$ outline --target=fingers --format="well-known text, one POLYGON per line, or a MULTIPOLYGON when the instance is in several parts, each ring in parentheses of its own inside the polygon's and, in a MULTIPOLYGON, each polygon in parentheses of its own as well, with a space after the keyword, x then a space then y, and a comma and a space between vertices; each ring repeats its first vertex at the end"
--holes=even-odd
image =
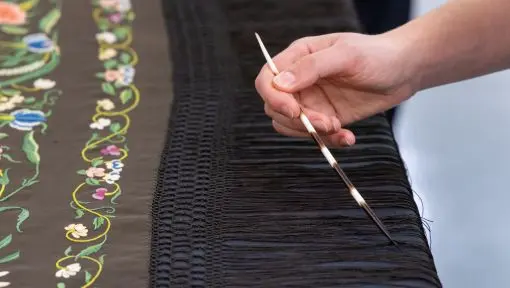
POLYGON ((341 51, 337 46, 333 46, 302 57, 275 77, 273 78, 273 82, 277 89, 285 92, 292 93, 299 91, 314 84, 321 78, 327 77, 331 75, 340 75, 348 69, 350 65, 346 65, 348 60, 345 55, 342 55, 341 51))
MULTIPOLYGON (((263 99, 273 110, 286 116, 292 118, 298 117, 300 110, 299 104, 293 96, 289 93, 276 89, 273 82, 274 74, 266 64, 262 68, 255 81, 255 86, 258 92, 263 99)), ((321 36, 303 38, 296 41, 287 48, 274 57, 273 61, 279 70, 285 69, 293 65, 295 62, 309 54, 332 45, 335 34, 329 34, 321 36)), ((286 75, 282 75, 283 81, 293 81, 285 78, 286 75)))
MULTIPOLYGON (((333 134, 339 132, 341 128, 340 122, 337 117, 330 117, 312 110, 304 108, 305 113, 314 127, 318 133, 327 135, 328 134, 333 134)), ((264 105, 265 113, 280 125, 290 129, 303 132, 307 132, 306 129, 299 118, 292 119, 287 117, 271 109, 269 105, 264 105)))
MULTIPOLYGON (((328 147, 342 147, 351 146, 355 144, 355 138, 354 134, 350 131, 346 129, 342 129, 338 132, 333 134, 327 135, 321 135, 325 142, 328 147)), ((293 137, 307 138, 311 138, 311 135, 307 132, 292 129, 282 125, 279 123, 273 120, 273 126, 276 131, 281 134, 286 136, 293 137)))

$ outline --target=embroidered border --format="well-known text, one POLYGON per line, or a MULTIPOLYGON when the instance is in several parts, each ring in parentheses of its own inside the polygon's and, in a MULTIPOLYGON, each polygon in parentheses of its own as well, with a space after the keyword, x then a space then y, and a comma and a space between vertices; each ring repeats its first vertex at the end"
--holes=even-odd
MULTIPOLYGON (((65 227, 67 240, 72 243, 64 252, 65 256, 56 261, 57 270, 55 275, 58 279, 69 278, 83 272, 85 282, 82 287, 89 287, 94 284, 102 272, 106 257, 101 251, 108 238, 108 234, 112 226, 111 219, 115 217, 115 199, 121 195, 121 187, 118 183, 124 165, 122 161, 128 157, 128 151, 126 134, 131 122, 129 113, 139 105, 140 94, 133 82, 135 74, 135 66, 138 61, 137 53, 131 48, 132 38, 132 23, 135 16, 130 0, 97 0, 93 2, 93 18, 100 32, 95 35, 99 45, 98 57, 106 70, 95 75, 102 80, 101 87, 106 98, 99 100, 89 128, 93 131, 81 152, 82 159, 88 167, 77 172, 85 177, 84 182, 78 185, 72 193, 71 207, 76 213, 75 219, 80 219, 81 223, 72 223, 65 227), (105 199, 109 199, 109 203, 104 205, 105 199)), ((65 282, 58 282, 57 287, 65 287, 65 282)))
MULTIPOLYGON (((42 78, 54 70, 60 62, 60 53, 57 41, 57 32, 56 27, 61 17, 61 2, 56 0, 48 0, 50 7, 48 11, 41 11, 37 9, 42 5, 39 0, 0 1, 0 29, 4 39, 0 43, 0 94, 0 214, 4 212, 18 212, 16 231, 22 233, 21 225, 28 219, 30 214, 28 209, 11 203, 17 194, 39 182, 39 170, 41 159, 39 152, 39 146, 36 140, 38 136, 45 133, 47 128, 46 121, 51 115, 51 108, 61 94, 61 90, 55 88, 56 82, 49 79, 42 78), (31 175, 17 179, 10 179, 9 172, 17 170, 24 166, 33 171, 31 175), (21 141, 19 149, 12 144, 18 137, 21 141), (34 23, 30 21, 38 15, 42 15, 39 21, 34 23)), ((12 252, 10 245, 14 237, 10 235, 0 235, 0 264, 10 263, 22 256, 19 250, 12 252)), ((0 287, 8 287, 12 283, 0 280, 0 287)), ((0 277, 5 277, 10 273, 0 268, 0 277)), ((8 224, 2 221, 3 225, 8 224)))

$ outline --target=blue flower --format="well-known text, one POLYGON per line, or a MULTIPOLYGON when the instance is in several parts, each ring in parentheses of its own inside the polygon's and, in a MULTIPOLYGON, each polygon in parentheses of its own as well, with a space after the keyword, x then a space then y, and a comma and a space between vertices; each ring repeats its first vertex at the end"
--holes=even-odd
POLYGON ((31 34, 24 37, 23 40, 27 47, 27 48, 30 52, 39 53, 44 53, 53 51, 55 48, 53 41, 49 39, 47 35, 43 33, 37 33, 35 34, 31 34))
POLYGON ((120 72, 120 76, 118 80, 117 78, 117 82, 123 85, 128 85, 132 83, 134 79, 135 74, 135 70, 131 65, 127 65, 119 68, 118 71, 120 72))
POLYGON ((32 130, 34 127, 39 125, 46 121, 46 117, 43 112, 34 110, 24 109, 23 109, 12 112, 10 115, 13 119, 9 124, 10 127, 20 130, 27 131, 32 130))

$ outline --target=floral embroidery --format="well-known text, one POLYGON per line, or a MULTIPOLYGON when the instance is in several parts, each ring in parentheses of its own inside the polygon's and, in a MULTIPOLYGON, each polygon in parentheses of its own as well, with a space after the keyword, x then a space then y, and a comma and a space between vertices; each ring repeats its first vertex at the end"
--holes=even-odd
MULTIPOLYGON (((133 83, 136 72, 135 66, 138 62, 137 53, 131 48, 132 36, 132 23, 136 15, 131 9, 131 2, 127 0, 91 0, 94 5, 93 16, 99 30, 94 36, 99 46, 98 53, 98 59, 103 63, 104 69, 96 74, 103 94, 102 99, 97 101, 95 112, 89 125, 91 136, 80 153, 85 165, 77 173, 84 177, 83 182, 76 187, 72 193, 72 201, 70 205, 76 214, 75 219, 80 219, 82 224, 69 224, 66 228, 65 238, 72 244, 64 251, 64 256, 56 261, 57 278, 64 278, 65 272, 69 266, 80 262, 83 268, 74 274, 84 273, 85 283, 82 287, 92 287, 102 272, 105 264, 105 255, 101 252, 110 232, 115 211, 116 200, 121 194, 121 175, 125 168, 125 160, 128 156, 127 139, 126 135, 131 122, 130 114, 138 105, 140 98, 139 91, 133 83), (95 264, 97 268, 93 272, 89 265, 85 266, 85 262, 95 264)), ((64 287, 64 281, 58 284, 64 287)))
MULTIPOLYGON (((0 281, 0 288, 5 287, 11 286, 10 285, 11 283, 9 282, 0 281)), ((9 273, 9 271, 0 271, 0 278, 1 278, 8 275, 9 273)))
POLYGON ((20 8, 19 4, 4 2, 0 2, 0 24, 11 25, 20 25, 25 24, 26 20, 26 12, 20 8))
POLYGON ((61 277, 66 278, 70 278, 71 276, 75 276, 81 269, 81 265, 78 263, 72 263, 74 264, 67 265, 67 266, 63 268, 58 270, 55 275, 59 278, 61 277))
POLYGON ((88 229, 82 224, 71 224, 67 226, 66 225, 65 230, 69 232, 67 233, 70 234, 75 238, 78 239, 81 237, 86 237, 88 232, 88 229))
MULTIPOLYGON (((0 220, 2 227, 12 225, 17 233, 23 233, 22 225, 28 219, 30 214, 28 209, 15 205, 16 195, 22 192, 28 193, 33 185, 39 182, 39 169, 41 161, 37 139, 44 134, 47 128, 47 120, 51 115, 51 108, 56 102, 61 93, 55 81, 46 78, 60 62, 60 53, 58 48, 56 28, 60 18, 61 8, 61 0, 42 1, 36 0, 0 1, 0 29, 2 36, 0 47, 2 54, 0 61, 0 125, 1 129, 0 138, 0 204, 7 204, 0 206, 0 217, 3 212, 19 213, 15 224, 0 220), (24 176, 20 171, 28 171, 24 176)), ((22 256, 21 251, 12 248, 16 234, 0 235, 0 264, 9 263, 16 260, 22 256)), ((4 280, 10 271, 1 271, 0 276, 0 287, 6 287, 12 284, 4 280)))

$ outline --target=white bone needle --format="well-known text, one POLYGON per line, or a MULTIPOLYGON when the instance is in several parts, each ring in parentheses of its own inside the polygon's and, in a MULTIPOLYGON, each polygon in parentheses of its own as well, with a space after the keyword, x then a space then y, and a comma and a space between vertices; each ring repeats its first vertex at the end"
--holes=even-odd
MULTIPOLYGON (((381 231, 389 240, 394 245, 398 247, 397 243, 393 240, 384 225, 369 206, 361 195, 346 175, 337 162, 316 131, 306 115, 304 113, 302 108, 300 114, 300 119, 307 130, 319 147, 322 153, 332 167, 342 179, 348 188, 352 196, 358 204, 367 214, 373 221, 381 231)), ((266 49, 258 33, 254 33, 256 37, 267 63, 271 70, 276 76, 279 72, 266 49)))

